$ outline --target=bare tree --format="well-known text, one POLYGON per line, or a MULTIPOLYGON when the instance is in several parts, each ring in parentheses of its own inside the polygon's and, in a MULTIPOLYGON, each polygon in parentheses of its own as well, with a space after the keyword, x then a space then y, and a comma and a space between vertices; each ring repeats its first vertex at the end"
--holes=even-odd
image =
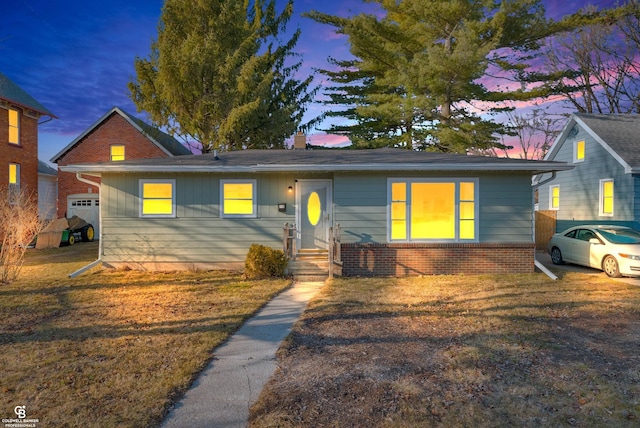
POLYGON ((577 111, 591 113, 640 113, 640 3, 636 0, 628 0, 624 7, 614 14, 596 24, 584 27, 577 31, 550 40, 547 45, 547 69, 563 77, 556 82, 550 82, 556 92, 561 94, 577 111))
POLYGON ((0 283, 5 284, 11 283, 17 279, 23 265, 24 255, 28 246, 42 229, 43 222, 38 215, 37 199, 30 194, 23 190, 17 191, 11 188, 0 191, 0 235, 2 239, 0 250, 0 283))

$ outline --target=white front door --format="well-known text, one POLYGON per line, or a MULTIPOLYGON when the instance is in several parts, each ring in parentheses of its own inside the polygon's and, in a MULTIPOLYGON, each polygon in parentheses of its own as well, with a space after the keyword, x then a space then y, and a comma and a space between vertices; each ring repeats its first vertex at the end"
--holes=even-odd
POLYGON ((331 180, 300 180, 297 182, 296 201, 296 208, 297 224, 299 225, 298 242, 298 248, 302 250, 307 250, 320 249, 324 250, 328 249, 329 229, 331 222, 331 213, 332 201, 331 192, 332 184, 331 180))

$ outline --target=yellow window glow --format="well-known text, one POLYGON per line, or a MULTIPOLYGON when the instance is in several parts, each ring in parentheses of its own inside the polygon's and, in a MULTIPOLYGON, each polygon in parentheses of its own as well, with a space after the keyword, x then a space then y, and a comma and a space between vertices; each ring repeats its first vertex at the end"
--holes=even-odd
POLYGON ((601 184, 603 184, 603 188, 602 192, 603 198, 602 202, 603 210, 603 214, 613 214, 613 205, 614 189, 614 185, 613 181, 605 181, 601 184))
POLYGON ((111 161, 121 161, 125 160, 125 146, 123 145, 112 145, 110 149, 111 149, 111 161))
POLYGON ((575 157, 576 155, 576 160, 584 160, 585 156, 585 141, 580 141, 576 143, 576 150, 575 157))
POLYGON ((250 215, 254 214, 253 187, 253 183, 223 183, 223 201, 224 207, 222 212, 226 215, 250 215))
POLYGON ((401 239, 403 240, 407 238, 406 209, 406 183, 402 182, 392 183, 391 186, 392 199, 391 206, 391 239, 401 239))
POLYGON ((8 110, 9 116, 9 143, 14 144, 19 144, 19 115, 17 110, 10 109, 8 110))
POLYGON ((320 220, 321 214, 321 202, 319 196, 317 192, 312 192, 308 198, 307 207, 307 213, 309 221, 311 225, 316 226, 320 220))
POLYGON ((556 186, 552 188, 552 202, 551 204, 552 208, 559 208, 560 188, 556 186))
POLYGON ((18 182, 18 165, 16 164, 9 164, 9 184, 17 184, 18 182))
POLYGON ((163 182, 148 182, 143 184, 142 199, 142 215, 173 215, 173 183, 163 182))
POLYGON ((455 183, 411 183, 411 239, 455 239, 455 183))

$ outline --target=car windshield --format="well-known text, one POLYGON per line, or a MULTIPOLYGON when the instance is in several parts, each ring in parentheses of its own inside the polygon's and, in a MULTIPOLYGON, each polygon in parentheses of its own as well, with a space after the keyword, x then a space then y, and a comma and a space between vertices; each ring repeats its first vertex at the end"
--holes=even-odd
POLYGON ((636 231, 632 229, 600 229, 598 230, 609 242, 616 244, 640 244, 640 232, 636 231))

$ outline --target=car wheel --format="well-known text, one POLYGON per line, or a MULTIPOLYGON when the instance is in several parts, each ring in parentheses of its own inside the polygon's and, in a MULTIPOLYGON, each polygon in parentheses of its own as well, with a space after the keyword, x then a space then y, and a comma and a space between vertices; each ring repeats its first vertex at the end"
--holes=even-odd
POLYGON ((94 240, 95 233, 94 229, 92 225, 87 225, 81 229, 81 235, 82 241, 89 242, 93 242, 94 240))
POLYGON ((551 259, 554 264, 559 265, 564 264, 564 263, 560 249, 556 247, 553 247, 551 251, 551 259))
POLYGON ((614 257, 609 255, 605 257, 602 264, 603 270, 609 277, 617 278, 621 276, 619 271, 619 267, 617 261, 614 257))

